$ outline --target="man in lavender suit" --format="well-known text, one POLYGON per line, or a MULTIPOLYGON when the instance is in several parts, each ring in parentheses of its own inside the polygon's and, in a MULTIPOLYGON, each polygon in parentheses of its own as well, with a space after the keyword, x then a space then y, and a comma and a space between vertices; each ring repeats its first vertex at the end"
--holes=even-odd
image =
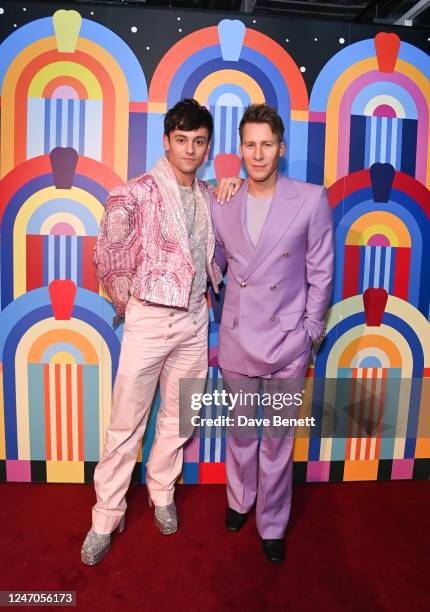
MULTIPOLYGON (((325 332, 324 317, 331 297, 333 264, 333 236, 332 219, 325 188, 278 175, 278 160, 285 152, 283 121, 275 110, 263 103, 247 108, 240 124, 240 151, 248 177, 227 207, 212 201, 212 213, 217 244, 216 259, 222 269, 228 264, 227 286, 220 325, 218 359, 227 388, 236 393, 257 391, 261 383, 267 391, 273 383, 284 390, 291 387, 302 390, 313 342, 322 340, 325 332)), ((284 536, 291 509, 294 427, 290 426, 279 436, 272 429, 260 439, 255 435, 240 435, 236 419, 235 431, 228 435, 226 457, 228 506, 225 524, 229 530, 238 531, 244 524, 251 508, 256 500, 256 522, 266 556, 273 562, 283 561, 285 552, 284 536)), ((242 414, 255 417, 255 406, 241 406, 242 414)))

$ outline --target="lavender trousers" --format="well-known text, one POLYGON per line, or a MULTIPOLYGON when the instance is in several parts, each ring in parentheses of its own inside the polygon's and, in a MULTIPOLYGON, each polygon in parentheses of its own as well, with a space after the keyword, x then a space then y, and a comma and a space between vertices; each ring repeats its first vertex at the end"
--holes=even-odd
MULTIPOLYGON (((256 500, 256 522, 259 535, 264 539, 279 539, 284 537, 291 510, 293 463, 294 425, 279 429, 275 427, 265 429, 260 440, 256 434, 255 429, 251 426, 243 431, 230 431, 227 439, 226 452, 227 495, 229 507, 241 513, 248 513, 256 500)), ((224 369, 222 371, 225 386, 230 393, 257 393, 261 384, 263 393, 272 394, 277 391, 294 393, 302 391, 311 353, 311 344, 302 354, 284 368, 266 377, 250 377, 224 369)), ((242 405, 239 411, 243 416, 255 417, 256 406, 242 405)), ((284 418, 298 414, 296 409, 281 413, 284 418)))
POLYGON ((155 505, 162 506, 170 504, 173 500, 175 482, 181 473, 183 461, 183 446, 187 438, 179 433, 180 379, 193 379, 193 386, 200 385, 194 391, 202 393, 205 385, 208 365, 208 312, 205 296, 201 297, 188 311, 148 304, 131 297, 127 305, 124 330, 118 369, 113 392, 111 418, 106 434, 102 456, 93 475, 97 501, 92 510, 93 529, 98 533, 110 533, 116 529, 127 508, 125 497, 130 482, 158 380, 160 380, 160 404, 157 416, 155 436, 147 465, 146 479, 149 495, 155 505))

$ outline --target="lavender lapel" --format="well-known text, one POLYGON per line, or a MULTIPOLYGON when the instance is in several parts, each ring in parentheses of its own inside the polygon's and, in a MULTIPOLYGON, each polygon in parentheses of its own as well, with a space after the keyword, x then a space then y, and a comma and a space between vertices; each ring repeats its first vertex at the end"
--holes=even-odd
MULTIPOLYGON (((298 213, 305 199, 299 196, 297 192, 289 178, 281 175, 278 179, 272 202, 257 244, 248 265, 243 278, 246 280, 259 266, 267 257, 282 237, 288 230, 289 227, 298 213)), ((246 233, 243 215, 241 226, 246 233)), ((246 205, 246 192, 244 198, 244 205, 246 205)))

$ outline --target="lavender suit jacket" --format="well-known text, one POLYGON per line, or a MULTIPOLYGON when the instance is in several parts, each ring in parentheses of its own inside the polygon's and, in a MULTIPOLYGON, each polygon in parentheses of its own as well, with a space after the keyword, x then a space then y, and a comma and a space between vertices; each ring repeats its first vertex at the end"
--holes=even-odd
POLYGON ((324 317, 331 297, 334 253, 332 217, 325 188, 280 175, 269 211, 256 246, 250 240, 245 224, 246 203, 248 184, 247 179, 229 204, 221 206, 212 196, 212 214, 216 238, 215 258, 222 269, 228 264, 227 285, 219 333, 218 362, 222 368, 251 376, 267 375, 282 369, 306 350, 309 343, 323 336, 325 328, 324 317))

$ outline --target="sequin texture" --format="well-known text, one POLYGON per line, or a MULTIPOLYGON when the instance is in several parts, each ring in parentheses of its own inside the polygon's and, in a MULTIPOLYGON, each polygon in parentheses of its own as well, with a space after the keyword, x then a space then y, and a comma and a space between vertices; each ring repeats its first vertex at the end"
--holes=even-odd
MULTIPOLYGON (((124 314, 129 295, 149 302, 187 309, 195 277, 195 287, 201 287, 203 272, 195 275, 189 240, 186 231, 186 221, 176 180, 167 161, 162 157, 151 173, 140 176, 112 190, 107 201, 93 255, 97 276, 119 315, 124 314)), ((206 216, 206 230, 201 226, 197 233, 207 233, 205 260, 205 269, 216 291, 218 283, 222 281, 222 275, 213 258, 215 243, 209 208, 210 187, 203 182, 195 180, 194 189, 198 213, 206 216)), ((202 236, 196 236, 196 262, 201 260, 202 236)))
POLYGON ((194 269, 194 274, 189 301, 190 306, 195 303, 202 294, 206 292, 207 280, 206 265, 207 235, 208 233, 206 216, 203 209, 197 204, 193 188, 180 186, 179 188, 182 205, 183 204, 192 261, 194 269))

